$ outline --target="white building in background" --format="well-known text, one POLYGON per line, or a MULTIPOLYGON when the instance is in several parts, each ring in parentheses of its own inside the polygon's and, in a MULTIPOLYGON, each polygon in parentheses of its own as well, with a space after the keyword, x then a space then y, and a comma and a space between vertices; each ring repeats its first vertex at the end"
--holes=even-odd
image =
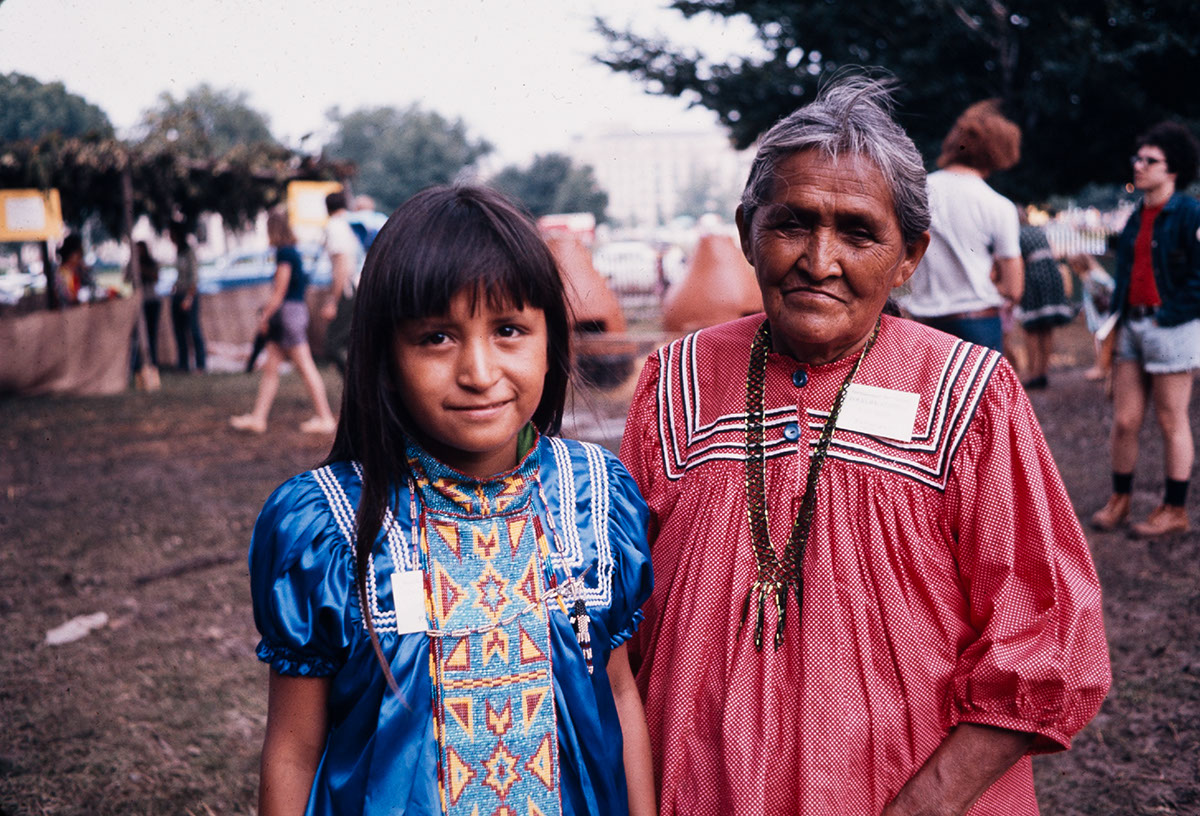
POLYGON ((614 226, 638 229, 650 228, 668 223, 681 214, 699 215, 706 211, 717 212, 730 221, 753 157, 753 151, 735 151, 724 133, 718 130, 700 131, 638 132, 628 127, 612 127, 574 138, 567 152, 575 163, 591 165, 599 186, 609 194, 607 213, 614 226))

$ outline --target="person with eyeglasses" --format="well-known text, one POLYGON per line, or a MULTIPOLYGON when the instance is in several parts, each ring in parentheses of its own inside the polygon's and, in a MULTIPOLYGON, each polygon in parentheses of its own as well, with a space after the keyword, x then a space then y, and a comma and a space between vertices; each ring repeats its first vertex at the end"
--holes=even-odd
POLYGON ((1144 198, 1131 215, 1118 240, 1113 310, 1119 312, 1113 385, 1112 473, 1113 493, 1104 507, 1091 517, 1094 528, 1111 531, 1124 523, 1130 514, 1133 477, 1138 453, 1138 437, 1148 401, 1153 400, 1157 421, 1164 438, 1165 490, 1163 501, 1146 520, 1131 526, 1134 536, 1149 538, 1190 529, 1185 504, 1195 453, 1188 411, 1195 369, 1200 368, 1200 202, 1181 192, 1196 179, 1200 148, 1191 132, 1181 124, 1163 121, 1138 138, 1136 154, 1132 156, 1133 186, 1144 198))

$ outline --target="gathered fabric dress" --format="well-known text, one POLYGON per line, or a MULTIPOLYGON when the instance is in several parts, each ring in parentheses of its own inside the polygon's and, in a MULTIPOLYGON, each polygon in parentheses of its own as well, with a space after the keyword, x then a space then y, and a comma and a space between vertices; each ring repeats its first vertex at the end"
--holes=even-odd
POLYGON ((1042 331, 1069 324, 1078 311, 1067 296, 1063 276, 1044 230, 1037 226, 1022 225, 1019 236, 1020 248, 1024 266, 1024 288, 1020 303, 1015 312, 1015 317, 1027 331, 1042 331))
POLYGON ((542 436, 513 471, 482 481, 457 472, 413 445, 407 449, 414 480, 398 487, 368 565, 369 603, 381 646, 401 693, 391 693, 369 638, 355 584, 354 523, 361 490, 360 468, 353 462, 338 462, 290 479, 270 497, 256 524, 250 555, 255 620, 262 637, 257 656, 283 675, 330 677, 329 732, 308 803, 308 814, 621 814, 627 811, 620 727, 605 667, 610 653, 634 632, 652 585, 645 535, 646 507, 617 457, 594 445, 542 436), (423 586, 425 615, 410 632, 411 593, 423 586))
MULTIPOLYGON (((767 603, 765 645, 756 652, 750 622, 740 631, 741 607, 757 571, 745 500, 746 373, 752 337, 765 318, 759 314, 689 335, 651 355, 642 373, 620 452, 651 507, 650 538, 656 585, 630 653, 642 662, 636 679, 644 697, 663 816, 809 816, 878 814, 959 722, 969 722, 1034 733, 1033 753, 1063 749, 1097 710, 1111 681, 1098 582, 1084 536, 1021 384, 998 353, 901 318, 883 317, 877 339, 853 382, 913 396, 912 434, 906 440, 846 429, 842 424, 856 400, 847 398, 818 480, 814 517, 802 566, 804 603, 798 616, 793 592, 780 648, 772 649, 776 611, 767 603)), ((765 488, 771 541, 782 551, 803 494, 809 459, 839 387, 857 355, 816 367, 770 353, 765 372, 765 488)), ((986 792, 970 813, 1009 816, 1038 813, 1028 755, 986 792)))

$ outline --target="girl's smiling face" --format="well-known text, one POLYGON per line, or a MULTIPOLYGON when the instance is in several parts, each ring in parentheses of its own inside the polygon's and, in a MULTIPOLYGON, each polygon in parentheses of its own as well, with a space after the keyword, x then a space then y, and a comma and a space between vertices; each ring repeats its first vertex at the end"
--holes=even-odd
POLYGON ((392 346, 402 398, 425 448, 442 462, 468 475, 483 479, 512 468, 517 463, 517 435, 532 417, 541 399, 548 366, 547 348, 548 334, 544 311, 531 307, 520 308, 492 303, 486 293, 461 290, 451 298, 447 314, 405 321, 398 329, 392 346))

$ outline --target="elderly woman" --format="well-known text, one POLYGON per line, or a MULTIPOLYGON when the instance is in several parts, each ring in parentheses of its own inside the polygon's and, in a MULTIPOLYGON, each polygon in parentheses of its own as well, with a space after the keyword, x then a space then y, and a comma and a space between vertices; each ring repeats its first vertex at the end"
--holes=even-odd
POLYGON ((890 117, 887 85, 855 78, 831 87, 764 135, 736 216, 744 252, 756 271, 766 312, 697 332, 661 349, 646 362, 620 451, 649 503, 655 586, 635 643, 664 814, 864 814, 957 813, 1036 814, 1030 754, 1064 749, 1099 707, 1110 681, 1097 578, 1080 528, 1020 382, 997 352, 884 313, 891 291, 911 277, 930 239, 924 168, 912 142, 890 117))

